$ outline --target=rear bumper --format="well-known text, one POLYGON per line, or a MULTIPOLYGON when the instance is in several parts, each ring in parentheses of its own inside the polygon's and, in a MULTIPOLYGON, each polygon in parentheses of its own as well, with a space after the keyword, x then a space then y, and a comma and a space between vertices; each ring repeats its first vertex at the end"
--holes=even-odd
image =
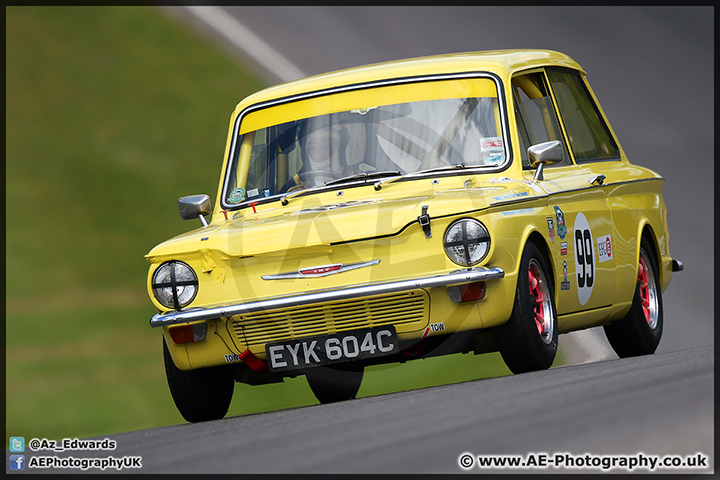
POLYGON ((420 289, 449 286, 504 278, 505 272, 500 268, 487 268, 481 267, 455 271, 443 275, 393 282, 351 286, 336 290, 327 290, 310 292, 292 296, 278 297, 241 304, 231 304, 208 307, 200 307, 154 315, 150 321, 150 326, 155 327, 213 319, 245 314, 265 310, 284 308, 377 295, 420 289))

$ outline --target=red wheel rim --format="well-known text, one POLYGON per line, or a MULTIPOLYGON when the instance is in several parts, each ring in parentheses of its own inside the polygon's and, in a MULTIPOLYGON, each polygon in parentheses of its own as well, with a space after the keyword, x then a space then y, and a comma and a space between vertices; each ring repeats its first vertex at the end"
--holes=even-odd
POLYGON ((533 317, 538 332, 545 343, 550 343, 553 337, 552 310, 549 291, 542 271, 534 258, 530 263, 528 270, 528 278, 530 298, 533 300, 533 317))
POLYGON ((641 251, 638 268, 638 275, 637 280, 643 314, 648 325, 653 329, 657 326, 658 318, 658 308, 655 288, 655 279, 648 260, 644 251, 641 251))

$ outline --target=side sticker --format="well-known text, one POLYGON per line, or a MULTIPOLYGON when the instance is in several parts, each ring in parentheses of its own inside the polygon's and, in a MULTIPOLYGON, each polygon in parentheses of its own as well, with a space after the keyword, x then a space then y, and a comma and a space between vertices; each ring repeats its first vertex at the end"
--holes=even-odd
POLYGON ((612 244, 610 234, 602 237, 597 238, 598 254, 598 259, 599 263, 606 262, 604 261, 612 260, 612 244))
POLYGON ((524 209, 520 209, 508 211, 504 211, 502 212, 503 216, 515 215, 519 214, 528 213, 534 213, 535 209, 533 208, 522 208, 524 209))
POLYGON ((550 241, 554 243, 555 239, 555 233, 554 222, 553 218, 547 218, 546 221, 547 221, 548 229, 548 233, 550 241))
POLYGON ((567 274, 567 262, 563 260, 563 280, 561 283, 561 289, 562 291, 566 291, 570 290, 570 282, 568 281, 567 274))
POLYGON ((507 200, 515 198, 526 197, 529 195, 528 192, 517 192, 513 193, 494 196, 493 199, 498 200, 507 200))
POLYGON ((595 254, 593 246, 593 238, 588 221, 583 213, 579 212, 576 217, 574 223, 574 235, 575 243, 577 284, 578 298, 581 305, 585 305, 588 301, 592 293, 595 277, 595 254))
POLYGON ((565 225, 564 215, 561 209, 557 205, 554 208, 556 214, 557 226, 557 233, 561 240, 565 239, 567 233, 567 229, 565 225))

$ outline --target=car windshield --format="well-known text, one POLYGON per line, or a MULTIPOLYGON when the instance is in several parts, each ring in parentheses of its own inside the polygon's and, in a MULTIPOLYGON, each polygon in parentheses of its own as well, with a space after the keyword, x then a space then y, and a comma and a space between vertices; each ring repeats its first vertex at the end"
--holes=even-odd
POLYGON ((446 168, 473 167, 495 170, 504 166, 508 160, 495 81, 489 78, 460 79, 397 85, 345 92, 291 102, 247 114, 243 119, 232 147, 232 160, 225 183, 223 197, 224 203, 228 208, 247 201, 282 195, 328 184, 339 185, 346 181, 365 180, 446 168))

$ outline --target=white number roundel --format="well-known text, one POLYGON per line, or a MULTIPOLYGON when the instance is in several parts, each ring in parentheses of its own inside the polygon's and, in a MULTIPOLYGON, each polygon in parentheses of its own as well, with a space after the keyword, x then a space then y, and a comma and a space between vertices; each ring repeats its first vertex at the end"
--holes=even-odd
POLYGON ((574 223, 574 233, 577 289, 579 301, 581 305, 585 305, 589 299, 591 295, 595 279, 595 255, 593 245, 592 236, 589 224, 584 214, 579 212, 576 217, 574 223))

